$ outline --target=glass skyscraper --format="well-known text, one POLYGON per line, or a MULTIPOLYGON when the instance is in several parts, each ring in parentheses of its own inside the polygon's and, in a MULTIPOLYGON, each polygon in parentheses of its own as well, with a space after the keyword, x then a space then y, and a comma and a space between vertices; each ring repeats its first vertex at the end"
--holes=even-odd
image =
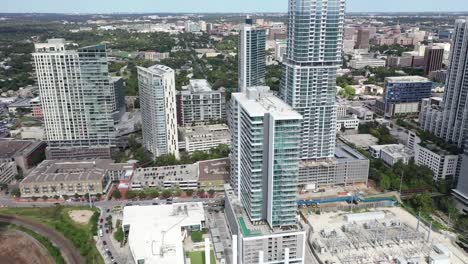
POLYGON ((95 156, 104 157, 110 157, 110 147, 115 145, 115 136, 114 121, 112 115, 115 103, 115 92, 110 82, 106 49, 105 45, 97 45, 81 48, 77 50, 67 50, 65 39, 51 39, 46 43, 36 43, 33 55, 36 70, 44 120, 46 139, 48 143, 49 158, 82 158, 95 156))
POLYGON ((231 153, 231 184, 252 223, 258 223, 267 222, 271 228, 295 224, 297 190, 299 167, 300 126, 302 119, 301 115, 270 92, 268 87, 249 87, 245 93, 236 93, 232 94, 231 119, 232 140, 231 153))
POLYGON ((290 105, 303 116, 302 130, 301 159, 315 159, 330 158, 334 156, 336 133, 336 77, 337 69, 342 65, 342 39, 344 24, 345 0, 289 0, 289 6, 288 43, 287 54, 283 63, 283 77, 281 81, 280 95, 284 101, 290 105))
POLYGON ((239 38, 239 52, 238 56, 239 62, 239 91, 242 92, 248 87, 265 85, 266 65, 266 55, 265 51, 266 41, 266 30, 258 27, 252 24, 251 19, 247 19, 246 23, 242 25, 239 38))

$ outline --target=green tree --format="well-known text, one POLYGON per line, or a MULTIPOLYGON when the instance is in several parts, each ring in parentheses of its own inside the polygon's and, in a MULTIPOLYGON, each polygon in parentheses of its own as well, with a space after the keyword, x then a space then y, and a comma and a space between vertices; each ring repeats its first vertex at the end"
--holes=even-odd
POLYGON ((205 190, 201 189, 200 188, 197 192, 197 195, 200 196, 200 197, 205 195, 205 190))
POLYGON ((175 156, 176 155, 170 154, 165 154, 167 155, 162 155, 156 158, 155 163, 154 161, 155 166, 168 166, 179 165, 180 163, 175 156))
POLYGON ((117 200, 121 198, 121 193, 119 189, 115 189, 112 193, 112 198, 117 200))
POLYGON ((21 193, 19 188, 15 188, 11 191, 11 195, 14 197, 17 197, 15 198, 21 197, 21 193))
POLYGON ((187 196, 192 196, 194 192, 192 189, 187 190, 185 191, 187 196))
POLYGON ((165 189, 161 192, 163 193, 161 194, 164 199, 166 199, 172 197, 172 190, 170 189, 165 189))
POLYGON ((208 191, 208 193, 211 197, 214 196, 215 192, 215 190, 211 189, 208 191))

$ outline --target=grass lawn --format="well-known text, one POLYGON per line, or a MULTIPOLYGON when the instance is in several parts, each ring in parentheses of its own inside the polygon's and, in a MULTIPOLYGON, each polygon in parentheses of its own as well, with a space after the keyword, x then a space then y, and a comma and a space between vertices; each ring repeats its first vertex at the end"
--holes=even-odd
MULTIPOLYGON (((205 262, 205 252, 203 251, 195 251, 187 253, 189 255, 191 262, 191 264, 204 264, 205 262)), ((211 263, 214 264, 216 263, 216 260, 213 249, 212 251, 211 249, 211 263)))
POLYGON ((91 210, 90 208, 84 207, 72 207, 54 206, 56 207, 38 208, 0 208, 0 214, 20 216, 32 219, 42 223, 60 232, 66 237, 80 250, 80 254, 86 259, 86 263, 93 264, 104 264, 102 257, 96 247, 96 244, 93 237, 97 232, 97 222, 99 215, 98 209, 92 209, 95 213, 88 224, 77 224, 70 218, 68 212, 72 210, 91 210))

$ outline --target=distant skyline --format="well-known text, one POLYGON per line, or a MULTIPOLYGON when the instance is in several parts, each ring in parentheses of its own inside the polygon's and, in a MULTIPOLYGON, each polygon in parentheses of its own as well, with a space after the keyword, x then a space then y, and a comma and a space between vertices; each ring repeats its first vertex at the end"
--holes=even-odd
MULTIPOLYGON (((175 0, 134 0, 130 1, 122 0, 80 0, 76 1, 64 0, 3 0, 0 6, 0 12, 15 13, 25 13, 29 12, 46 13, 154 13, 191 12, 195 13, 228 12, 287 12, 287 0, 175 0)), ((385 0, 347 0, 347 12, 424 12, 428 11, 437 12, 447 12, 468 11, 468 5, 466 0, 393 0, 389 1, 385 0)))

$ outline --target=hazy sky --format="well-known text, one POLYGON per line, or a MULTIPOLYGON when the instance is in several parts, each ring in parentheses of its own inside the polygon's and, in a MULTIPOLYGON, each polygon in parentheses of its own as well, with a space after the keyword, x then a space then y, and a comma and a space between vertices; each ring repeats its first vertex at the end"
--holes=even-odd
MULTIPOLYGON (((287 10, 287 0, 0 0, 0 12, 39 12, 92 13, 133 12, 283 12, 287 10)), ((405 11, 409 12, 418 11, 468 11, 468 5, 467 0, 347 0, 347 10, 352 12, 371 11, 369 12, 405 11)))

